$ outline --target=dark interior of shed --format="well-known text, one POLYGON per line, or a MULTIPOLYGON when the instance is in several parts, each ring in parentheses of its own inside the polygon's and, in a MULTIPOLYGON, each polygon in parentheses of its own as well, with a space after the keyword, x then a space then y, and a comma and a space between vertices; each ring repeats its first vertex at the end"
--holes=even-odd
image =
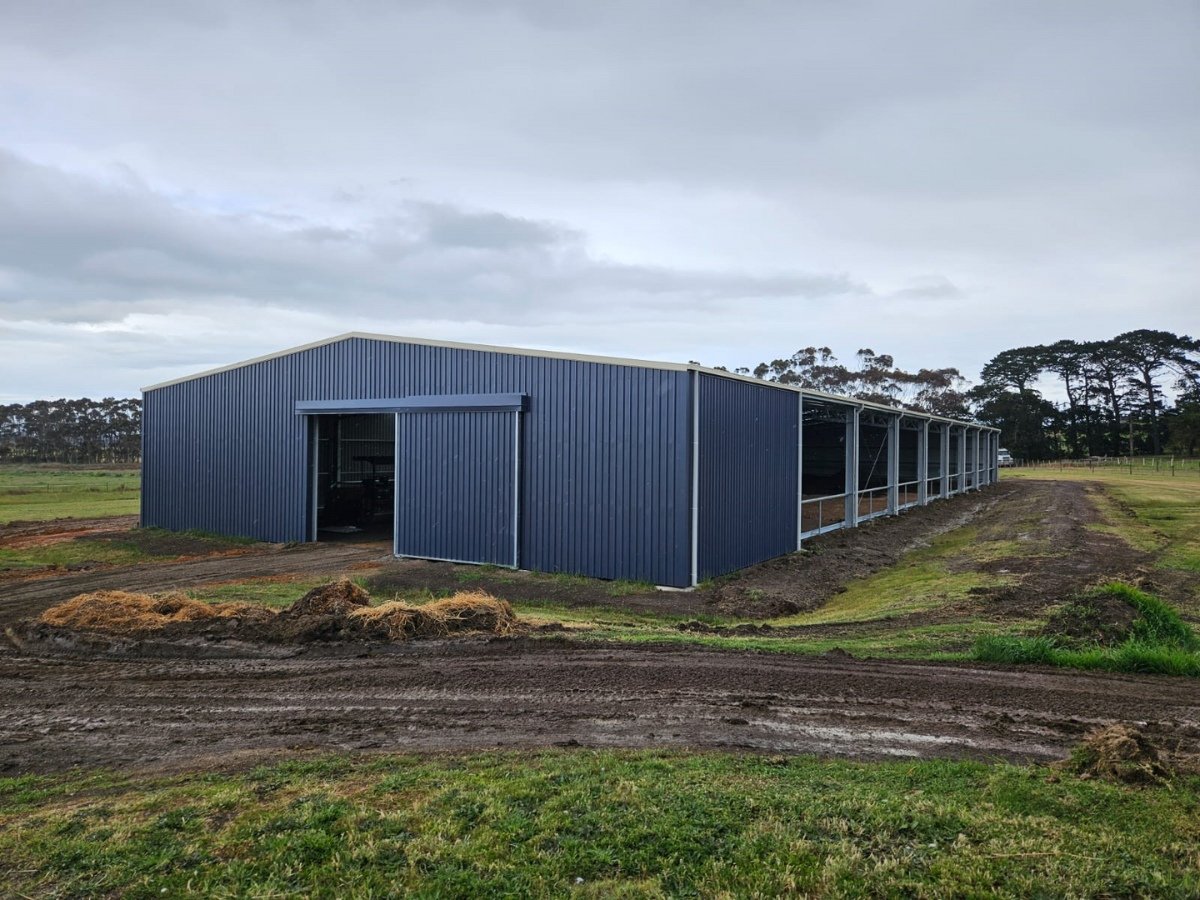
POLYGON ((802 492, 804 499, 808 499, 841 494, 845 491, 846 471, 846 416, 849 411, 846 407, 806 400, 803 413, 803 449, 802 492))
POLYGON ((962 434, 961 429, 952 427, 949 442, 949 461, 950 491, 961 490, 959 449, 961 444, 962 434))
POLYGON ((860 491, 885 487, 888 483, 888 442, 889 418, 881 414, 876 414, 864 411, 860 416, 859 449, 859 465, 858 486, 860 491))
POLYGON ((940 496, 941 489, 942 463, 941 450, 943 435, 941 427, 935 424, 930 427, 929 432, 928 455, 928 493, 930 497, 940 496))
POLYGON ((918 483, 921 477, 919 467, 920 455, 921 427, 910 420, 902 420, 899 435, 898 458, 898 505, 903 506, 918 502, 918 483))
POLYGON ((835 525, 845 519, 846 510, 844 501, 840 499, 824 501, 819 498, 838 497, 844 494, 846 478, 846 442, 848 407, 805 399, 803 410, 803 450, 801 491, 803 499, 802 528, 805 533, 835 525))
POLYGON ((375 538, 390 536, 393 530, 394 511, 395 417, 390 413, 316 416, 316 463, 314 501, 316 505, 316 536, 318 540, 345 539, 360 536, 375 538))

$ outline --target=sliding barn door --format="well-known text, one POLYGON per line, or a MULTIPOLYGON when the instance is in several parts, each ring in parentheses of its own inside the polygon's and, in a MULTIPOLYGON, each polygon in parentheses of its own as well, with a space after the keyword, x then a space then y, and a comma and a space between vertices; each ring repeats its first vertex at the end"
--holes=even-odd
POLYGON ((520 413, 515 411, 461 411, 406 412, 397 414, 395 548, 397 555, 432 559, 513 566, 519 566, 518 521, 520 413))

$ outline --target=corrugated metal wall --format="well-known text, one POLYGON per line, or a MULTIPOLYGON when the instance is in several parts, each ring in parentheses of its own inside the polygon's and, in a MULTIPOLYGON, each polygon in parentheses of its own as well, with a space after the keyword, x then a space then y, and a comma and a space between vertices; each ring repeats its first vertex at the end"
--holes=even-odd
POLYGON ((404 413, 397 416, 396 443, 397 451, 395 552, 400 555, 516 566, 514 539, 517 479, 515 461, 514 423, 517 412, 444 412, 404 413))
POLYGON ((529 395, 529 409, 522 415, 521 564, 530 568, 682 586, 690 582, 689 390, 687 372, 352 338, 149 391, 145 396, 143 524, 174 529, 194 528, 277 541, 304 540, 308 537, 306 466, 309 443, 304 417, 293 414, 297 400, 380 398, 430 394, 513 392, 529 395))
POLYGON ((708 375, 699 375, 699 522, 698 577, 702 580, 794 551, 797 539, 799 401, 796 393, 708 375))

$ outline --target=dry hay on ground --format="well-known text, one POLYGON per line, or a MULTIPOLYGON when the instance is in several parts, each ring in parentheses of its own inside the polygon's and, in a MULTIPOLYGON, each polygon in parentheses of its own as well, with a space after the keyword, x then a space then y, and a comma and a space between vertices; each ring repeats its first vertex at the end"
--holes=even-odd
POLYGON ((1091 778, 1127 784, 1153 785, 1162 784, 1171 777, 1171 771, 1162 758, 1157 748, 1137 729, 1124 724, 1115 724, 1089 732, 1062 766, 1083 778, 1091 778))
POLYGON ((226 603, 210 604, 197 601, 177 592, 152 595, 115 591, 99 591, 79 595, 44 612, 39 619, 45 624, 78 631, 87 631, 118 635, 136 635, 150 633, 180 623, 212 623, 215 619, 263 621, 272 617, 269 610, 247 603, 226 603))
POLYGON ((349 617, 366 637, 384 640, 406 640, 416 638, 442 637, 452 633, 483 632, 500 635, 516 634, 519 622, 510 604, 482 592, 460 592, 454 596, 417 607, 411 607, 398 602, 389 602, 376 607, 367 607, 354 610, 349 617))
POLYGON ((44 612, 39 620, 42 624, 76 631, 139 637, 166 631, 175 638, 201 634, 272 643, 309 643, 333 641, 402 641, 470 633, 509 635, 517 633, 521 625, 510 604, 482 592, 464 592, 419 607, 391 601, 371 608, 369 593, 346 578, 315 588, 280 612, 248 603, 203 603, 179 593, 151 595, 112 591, 81 594, 44 612))

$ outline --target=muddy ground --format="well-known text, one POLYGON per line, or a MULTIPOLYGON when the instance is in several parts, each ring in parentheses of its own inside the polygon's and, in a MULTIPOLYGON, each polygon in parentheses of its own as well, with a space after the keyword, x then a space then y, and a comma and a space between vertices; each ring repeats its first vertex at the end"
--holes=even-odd
MULTIPOLYGON (((866 758, 918 756, 1042 761, 1062 757, 1085 730, 1115 721, 1139 724, 1157 742, 1185 753, 1200 750, 1200 686, 1192 679, 860 660, 836 653, 810 657, 672 647, 585 644, 545 637, 438 641, 400 645, 328 645, 289 648, 178 646, 116 648, 117 658, 103 658, 84 646, 19 648, 0 640, 0 772, 51 772, 80 764, 166 770, 240 764, 284 751, 431 751, 559 746, 683 748, 815 753, 866 758)), ((940 531, 971 523, 1018 545, 1013 556, 962 565, 1006 570, 1021 578, 1020 588, 981 593, 964 602, 1019 617, 1106 578, 1137 578, 1149 561, 1145 554, 1085 527, 1098 518, 1087 488, 1076 483, 1017 482, 813 541, 810 553, 768 563, 697 592, 615 595, 606 583, 416 562, 388 564, 386 544, 325 544, 263 549, 247 555, 5 583, 0 590, 0 625, 10 624, 80 592, 105 589, 155 591, 242 579, 378 571, 390 585, 436 590, 488 589, 500 596, 691 614, 735 612, 739 599, 753 602, 740 616, 760 615, 782 600, 804 609, 818 606, 850 581, 886 567, 940 531)))
POLYGON ((161 770, 238 765, 284 751, 450 751, 561 746, 678 748, 834 755, 860 758, 937 757, 1045 761, 1062 757, 1086 730, 1115 721, 1141 723, 1154 742, 1192 752, 1200 745, 1200 691, 1191 679, 1110 676, 855 660, 839 656, 807 657, 682 649, 584 645, 554 640, 496 639, 406 645, 363 657, 305 655, 288 658, 108 661, 0 656, 0 772, 51 772, 79 765, 161 770))

